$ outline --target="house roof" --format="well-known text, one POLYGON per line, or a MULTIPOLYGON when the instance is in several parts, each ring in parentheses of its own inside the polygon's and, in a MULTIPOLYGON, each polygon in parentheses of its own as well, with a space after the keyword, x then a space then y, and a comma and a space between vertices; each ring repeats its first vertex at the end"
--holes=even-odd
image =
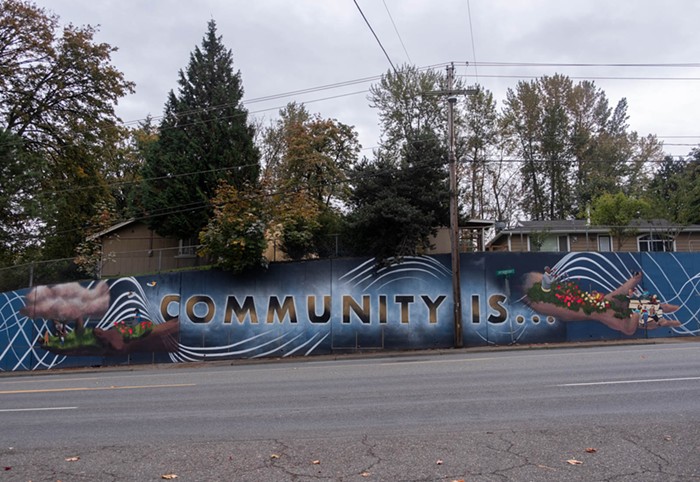
MULTIPOLYGON (((611 226, 605 225, 592 225, 586 220, 536 220, 532 221, 520 221, 516 226, 499 231, 496 235, 487 245, 489 246, 497 243, 498 240, 511 235, 521 235, 540 232, 545 232, 553 234, 579 234, 583 233, 594 234, 609 233, 611 226)), ((628 227, 642 231, 660 231, 667 232, 671 231, 682 232, 700 232, 700 225, 695 224, 689 225, 681 225, 670 222, 664 219, 640 220, 632 220, 628 227)))
POLYGON ((88 237, 88 240, 93 240, 98 239, 122 228, 137 222, 136 218, 132 218, 127 220, 120 223, 114 225, 104 230, 94 234, 88 237))

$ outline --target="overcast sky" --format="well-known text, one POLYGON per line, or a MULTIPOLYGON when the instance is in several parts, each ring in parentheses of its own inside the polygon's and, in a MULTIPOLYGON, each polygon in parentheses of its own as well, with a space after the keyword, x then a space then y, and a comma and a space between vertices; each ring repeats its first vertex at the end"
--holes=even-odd
MULTIPOLYGON (((612 107, 624 96, 628 101, 629 125, 641 135, 657 134, 670 155, 685 155, 700 142, 700 42, 698 35, 700 0, 380 0, 356 0, 393 63, 442 68, 454 61, 456 74, 465 77, 468 84, 478 83, 493 92, 500 109, 507 89, 515 87, 517 81, 561 73, 577 80, 590 79, 605 91, 612 107), (495 62, 517 64, 504 66, 478 65, 495 62), (593 66, 569 66, 565 64, 598 64, 593 66), (532 63, 556 65, 527 66, 532 63), (652 64, 644 67, 629 64, 652 64)), ((392 67, 353 0, 36 0, 37 4, 59 15, 62 23, 99 26, 98 39, 120 49, 112 57, 113 64, 136 84, 136 93, 122 100, 116 111, 125 123, 162 114, 167 92, 177 89, 177 72, 186 67, 194 47, 201 44, 209 19, 214 19, 224 43, 233 53, 234 67, 241 71, 247 108, 256 118, 273 119, 280 107, 293 100, 306 103, 309 111, 355 126, 367 156, 379 141, 376 110, 369 107, 367 97, 370 81, 264 101, 255 99, 363 79, 375 79, 392 67)))

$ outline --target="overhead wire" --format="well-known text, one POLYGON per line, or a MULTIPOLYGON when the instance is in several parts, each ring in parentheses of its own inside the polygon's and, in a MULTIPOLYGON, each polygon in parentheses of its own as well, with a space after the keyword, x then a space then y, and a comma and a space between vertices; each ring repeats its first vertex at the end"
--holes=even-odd
POLYGON ((475 74, 475 78, 478 84, 479 80, 478 70, 476 59, 475 45, 473 28, 470 4, 470 0, 466 0, 467 6, 469 29, 471 41, 473 64, 475 74))
POLYGON ((384 54, 392 68, 394 73, 398 75, 398 72, 387 52, 381 42, 368 20, 361 8, 357 2, 357 0, 353 0, 362 17, 369 28, 384 54))
POLYGON ((387 5, 385 0, 382 0, 383 3, 392 24, 396 34, 399 39, 404 52, 410 64, 413 63, 408 52, 401 36, 391 13, 387 5))

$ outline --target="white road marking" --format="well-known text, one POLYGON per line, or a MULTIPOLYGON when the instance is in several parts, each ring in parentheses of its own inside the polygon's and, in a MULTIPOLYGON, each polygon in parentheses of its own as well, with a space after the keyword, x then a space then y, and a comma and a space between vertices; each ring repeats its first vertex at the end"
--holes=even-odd
POLYGON ((36 411, 40 411, 63 410, 73 410, 79 407, 46 407, 44 408, 28 408, 6 409, 0 409, 0 412, 19 412, 36 411))
POLYGON ((555 385, 558 387, 570 387, 585 386, 608 385, 624 384, 647 383, 667 382, 678 381, 683 381, 700 380, 700 377, 684 377, 680 378, 649 379, 631 380, 606 381, 594 382, 575 383, 555 385))

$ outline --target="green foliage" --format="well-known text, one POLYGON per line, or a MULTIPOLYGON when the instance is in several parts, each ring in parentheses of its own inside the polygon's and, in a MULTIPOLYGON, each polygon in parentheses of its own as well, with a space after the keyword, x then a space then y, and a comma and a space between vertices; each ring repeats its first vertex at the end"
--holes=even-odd
POLYGON ((27 151, 21 138, 7 131, 0 129, 0 227, 0 265, 6 265, 18 262, 29 246, 38 244, 39 240, 31 237, 35 232, 26 228, 38 214, 39 208, 37 194, 40 183, 41 171, 41 158, 31 152, 27 151))
POLYGON ((80 272, 91 278, 98 279, 101 277, 101 273, 104 263, 111 261, 114 253, 110 253, 106 255, 102 252, 102 246, 103 240, 96 236, 100 232, 109 228, 118 222, 119 218, 112 206, 103 203, 97 207, 98 211, 91 221, 89 228, 86 231, 86 238, 81 241, 76 248, 76 256, 74 261, 80 272))
POLYGON ((220 268, 237 273, 267 265, 267 261, 264 256, 267 245, 265 233, 269 216, 268 208, 263 200, 263 192, 258 189, 251 189, 241 190, 222 181, 212 201, 215 213, 199 236, 200 241, 203 245, 201 255, 210 257, 220 268))
MULTIPOLYGON (((427 131, 441 133, 442 138, 447 138, 447 114, 442 96, 435 93, 448 87, 445 74, 432 69, 422 70, 410 65, 403 65, 395 72, 390 70, 385 73, 378 84, 371 86, 369 98, 371 107, 378 108, 382 137, 382 148, 391 153, 397 153, 408 142, 413 142, 420 133, 427 131)), ((457 82, 454 88, 462 88, 461 83, 457 82)))
POLYGON ((281 110, 279 120, 265 132, 266 168, 264 172, 264 183, 268 189, 274 228, 272 236, 282 250, 292 259, 301 259, 326 253, 330 226, 325 222, 340 214, 338 207, 347 200, 347 171, 355 163, 360 147, 354 129, 333 119, 323 119, 318 115, 310 115, 303 106, 292 103, 281 110))
POLYGON ((581 214, 592 200, 604 193, 622 189, 629 194, 637 193, 636 187, 646 185, 649 174, 643 167, 656 158, 659 145, 654 138, 639 138, 636 133, 629 133, 627 123, 627 102, 623 98, 612 111, 604 92, 588 80, 574 84, 568 77, 558 74, 551 77, 547 76, 528 82, 520 81, 514 89, 508 89, 502 121, 510 152, 522 160, 520 173, 522 185, 521 209, 532 219, 567 219, 581 214))
POLYGON ((48 348, 55 348, 63 350, 73 350, 81 348, 101 348, 102 344, 97 339, 94 335, 92 328, 86 328, 81 331, 75 330, 68 332, 62 341, 59 336, 48 336, 48 342, 44 346, 48 348))
POLYGON ((603 313, 612 310, 615 317, 622 319, 629 317, 631 314, 629 307, 629 300, 623 295, 618 295, 611 300, 605 298, 603 294, 594 291, 590 292, 583 291, 577 284, 571 281, 556 282, 548 292, 543 290, 540 282, 535 283, 528 290, 526 295, 530 303, 547 303, 576 312, 581 311, 587 315, 591 315, 597 313, 603 313))
POLYGON ((226 49, 217 35, 215 21, 208 22, 208 28, 201 47, 195 47, 186 70, 179 73, 179 91, 169 93, 164 116, 160 124, 158 142, 145 150, 145 163, 142 173, 143 180, 138 194, 139 206, 150 227, 161 235, 185 239, 197 234, 207 223, 211 215, 210 201, 221 180, 239 189, 247 185, 254 185, 258 180, 259 168, 259 153, 253 142, 254 130, 247 120, 247 111, 241 104, 243 93, 240 72, 234 72, 231 51, 226 49))
POLYGON ((638 232, 635 227, 630 225, 633 220, 649 218, 652 213, 651 207, 647 201, 630 197, 621 192, 614 194, 607 193, 602 195, 595 199, 592 205, 591 217, 591 221, 594 225, 605 226, 609 228, 611 234, 617 238, 619 248, 625 239, 634 235, 638 232))
POLYGON ((352 211, 348 217, 348 225, 356 254, 371 255, 381 262, 394 258, 423 253, 430 245, 430 236, 435 234, 437 227, 447 225, 449 212, 448 203, 447 174, 445 169, 446 153, 434 136, 427 133, 409 145, 405 159, 398 165, 386 158, 380 157, 373 162, 366 160, 360 163, 354 171, 354 187, 351 199, 352 211))
POLYGON ((700 223, 700 155, 700 150, 696 150, 694 158, 692 152, 687 160, 675 159, 669 156, 665 158, 660 168, 646 190, 646 195, 658 216, 682 225, 700 223))
POLYGON ((153 322, 146 320, 132 325, 128 324, 124 321, 119 321, 115 323, 113 329, 122 336, 123 341, 130 341, 140 339, 150 334, 153 330, 153 322))
POLYGON ((302 216, 291 216, 284 226, 280 241, 280 248, 293 260, 301 260, 310 253, 315 252, 315 233, 319 230, 320 226, 314 218, 306 218, 302 216))
MULTIPOLYGON (((13 232, 14 239, 30 248, 40 245, 42 249, 31 254, 48 259, 72 256, 74 247, 84 236, 84 227, 95 212, 94 207, 98 201, 110 202, 110 193, 104 181, 104 162, 113 157, 113 148, 123 137, 124 131, 119 126, 113 109, 118 99, 133 91, 133 84, 124 80, 123 74, 109 63, 114 48, 107 44, 94 42, 96 30, 90 26, 60 25, 58 17, 28 1, 2 0, 0 4, 0 120, 0 129, 21 140, 24 172, 19 178, 31 192, 32 210, 25 203, 20 217, 25 216, 22 232, 13 232)), ((3 229, 12 223, 6 219, 0 219, 3 229)))

